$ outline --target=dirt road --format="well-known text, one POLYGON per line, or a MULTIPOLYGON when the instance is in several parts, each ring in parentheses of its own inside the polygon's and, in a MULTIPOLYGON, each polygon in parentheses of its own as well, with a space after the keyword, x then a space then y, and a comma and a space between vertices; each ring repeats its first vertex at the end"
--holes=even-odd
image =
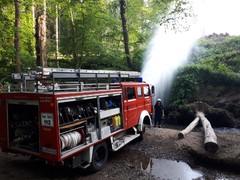
MULTIPOLYGON (((199 129, 189 134, 183 140, 178 140, 178 134, 179 130, 176 130, 162 127, 164 128, 157 128, 147 129, 143 141, 139 142, 133 142, 117 152, 110 153, 109 161, 104 169, 94 174, 87 174, 78 169, 71 170, 64 168, 49 167, 39 160, 29 160, 29 157, 25 157, 20 155, 7 154, 2 152, 0 154, 0 179, 88 179, 92 180, 103 179, 116 179, 120 180, 135 179, 172 179, 168 176, 164 176, 164 178, 155 175, 151 169, 156 161, 163 163, 163 166, 170 162, 173 163, 183 162, 190 166, 193 170, 201 173, 200 179, 239 179, 240 177, 239 171, 240 153, 240 131, 215 131, 218 137, 219 151, 215 154, 210 154, 205 151, 203 145, 203 133, 201 129, 199 129), (141 171, 148 167, 150 171, 141 171), (226 166, 227 162, 231 164, 231 166, 226 166)), ((170 172, 173 174, 177 171, 176 167, 170 172)), ((159 173, 164 171, 159 167, 159 173)), ((177 179, 181 179, 181 177, 176 177, 177 179)))

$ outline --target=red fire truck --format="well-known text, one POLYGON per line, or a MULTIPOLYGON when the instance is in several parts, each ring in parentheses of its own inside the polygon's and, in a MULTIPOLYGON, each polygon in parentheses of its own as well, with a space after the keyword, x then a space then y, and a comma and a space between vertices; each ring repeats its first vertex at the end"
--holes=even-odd
POLYGON ((92 70, 80 69, 56 68, 48 68, 38 67, 21 74, 13 73, 12 78, 15 83, 7 86, 5 92, 0 93, 0 147, 3 152, 7 152, 18 153, 38 158, 43 159, 50 165, 63 165, 72 168, 78 167, 90 169, 93 172, 101 170, 107 161, 109 150, 116 151, 135 139, 142 139, 145 128, 147 125, 151 126, 152 104, 152 96, 154 93, 154 87, 146 83, 137 81, 140 75, 138 72, 126 71, 92 70))

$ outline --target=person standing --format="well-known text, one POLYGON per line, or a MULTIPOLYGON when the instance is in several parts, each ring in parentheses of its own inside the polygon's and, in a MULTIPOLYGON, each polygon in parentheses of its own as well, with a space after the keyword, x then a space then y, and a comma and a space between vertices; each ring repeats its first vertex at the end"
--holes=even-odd
POLYGON ((157 101, 155 105, 154 106, 155 113, 154 122, 154 126, 155 128, 158 124, 159 129, 161 126, 161 121, 164 116, 164 108, 162 104, 161 99, 157 99, 157 101))

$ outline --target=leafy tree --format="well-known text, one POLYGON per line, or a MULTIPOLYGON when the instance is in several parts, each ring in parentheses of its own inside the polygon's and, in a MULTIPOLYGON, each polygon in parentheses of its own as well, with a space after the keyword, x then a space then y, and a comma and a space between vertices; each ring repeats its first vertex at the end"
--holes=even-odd
POLYGON ((14 37, 14 28, 13 30, 14 24, 14 6, 12 6, 12 1, 8 0, 9 1, 1 1, 0 4, 0 30, 1 28, 0 35, 0 77, 5 77, 8 73, 12 71, 14 66, 13 64, 14 48, 14 39, 11 37, 14 37))
POLYGON ((132 71, 133 69, 132 61, 130 57, 129 44, 129 38, 127 25, 126 12, 125 13, 126 5, 126 1, 124 0, 120 0, 120 11, 122 22, 123 35, 124 39, 124 46, 126 55, 126 59, 129 67, 132 71))
POLYGON ((35 33, 34 26, 34 21, 35 21, 33 17, 34 17, 33 6, 32 1, 26 0, 21 0, 20 7, 21 17, 20 22, 21 20, 20 35, 21 39, 20 44, 21 48, 20 49, 21 69, 24 70, 28 67, 36 66, 35 49, 35 42, 34 31, 35 33))

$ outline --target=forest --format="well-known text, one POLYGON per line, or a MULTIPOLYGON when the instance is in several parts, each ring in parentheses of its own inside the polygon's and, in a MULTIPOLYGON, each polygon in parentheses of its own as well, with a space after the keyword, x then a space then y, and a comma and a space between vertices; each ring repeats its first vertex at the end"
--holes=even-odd
POLYGON ((152 32, 155 25, 168 21, 166 14, 177 14, 185 12, 182 6, 187 2, 180 0, 151 0, 147 1, 141 0, 47 0, 13 0, 5 0, 0 2, 0 35, 1 39, 0 44, 0 77, 1 79, 11 72, 23 72, 26 68, 38 66, 49 67, 64 67, 94 69, 111 69, 136 70, 140 71, 143 58, 143 54, 152 32), (171 4, 171 10, 168 9, 171 4))
MULTIPOLYGON (((0 4, 0 84, 7 84, 7 77, 13 72, 23 72, 29 67, 43 66, 44 67, 61 67, 91 69, 130 70, 141 71, 145 52, 156 25, 163 25, 177 30, 182 28, 173 22, 194 15, 189 12, 186 5, 188 0, 30 0, 2 0, 0 4)), ((240 83, 240 36, 231 36, 227 33, 223 34, 214 34, 200 38, 193 47, 189 56, 187 65, 179 69, 173 84, 169 98, 169 106, 174 107, 184 104, 188 104, 198 100, 204 101, 215 107, 222 107, 230 112, 230 119, 240 118, 240 110, 237 99, 237 94, 240 83), (234 95, 236 96, 230 103, 222 102, 221 99, 234 95)), ((172 119, 180 118, 176 113, 171 116, 172 119)))

